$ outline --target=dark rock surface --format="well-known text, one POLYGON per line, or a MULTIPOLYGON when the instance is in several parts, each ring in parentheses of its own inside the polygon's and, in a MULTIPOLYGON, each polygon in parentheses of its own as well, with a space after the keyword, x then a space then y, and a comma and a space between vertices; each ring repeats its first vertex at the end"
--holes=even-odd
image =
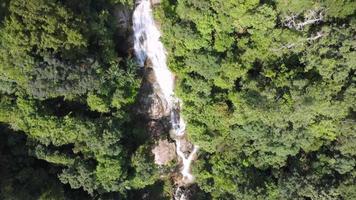
POLYGON ((132 22, 132 9, 129 7, 122 5, 117 5, 113 10, 113 14, 115 18, 115 24, 116 30, 115 34, 116 48, 117 49, 119 53, 124 55, 130 53, 131 50, 133 46, 133 42, 132 25, 131 20, 132 22))
POLYGON ((162 122, 160 121, 153 120, 149 121, 146 125, 146 129, 150 135, 150 137, 155 138, 159 138, 162 134, 166 132, 166 128, 162 122))
POLYGON ((146 61, 144 70, 143 79, 141 85, 139 93, 138 108, 138 113, 143 116, 148 120, 156 120, 161 119, 169 115, 170 111, 168 107, 168 104, 165 99, 163 93, 162 93, 158 84, 153 70, 151 66, 151 61, 146 61))

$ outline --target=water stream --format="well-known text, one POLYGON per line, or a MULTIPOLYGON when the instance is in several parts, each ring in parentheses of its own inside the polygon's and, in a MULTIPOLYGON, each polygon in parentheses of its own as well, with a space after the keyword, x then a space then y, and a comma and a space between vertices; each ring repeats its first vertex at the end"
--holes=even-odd
POLYGON ((185 135, 185 128, 186 126, 184 121, 180 114, 180 112, 182 105, 181 101, 174 94, 174 76, 167 66, 167 61, 166 52, 162 43, 160 40, 161 34, 156 25, 153 18, 150 0, 140 0, 136 2, 136 7, 133 14, 134 47, 136 57, 141 67, 144 67, 148 59, 151 62, 156 81, 158 84, 168 106, 170 117, 171 128, 170 132, 175 136, 171 138, 175 140, 176 146, 176 152, 181 160, 182 167, 180 172, 182 176, 181 182, 185 185, 192 183, 194 181, 194 177, 191 173, 191 164, 198 149, 198 146, 194 145, 191 152, 188 157, 181 149, 181 144, 185 135))

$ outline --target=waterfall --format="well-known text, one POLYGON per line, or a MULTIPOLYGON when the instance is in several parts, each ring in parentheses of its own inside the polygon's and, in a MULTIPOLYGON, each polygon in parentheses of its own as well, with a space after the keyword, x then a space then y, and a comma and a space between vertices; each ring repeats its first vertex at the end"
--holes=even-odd
POLYGON ((141 0, 139 4, 136 8, 133 14, 133 20, 134 42, 134 48, 137 59, 141 67, 143 67, 146 59, 150 59, 152 63, 157 82, 168 103, 172 101, 174 85, 174 77, 168 68, 166 64, 166 53, 163 45, 160 41, 161 34, 156 26, 152 16, 151 4, 149 0, 141 0))
POLYGON ((180 157, 182 165, 181 171, 183 184, 188 184, 194 182, 194 176, 190 173, 191 164, 195 154, 198 150, 198 146, 194 146, 193 150, 187 158, 181 148, 181 141, 185 134, 185 123, 180 114, 180 112, 182 105, 181 100, 174 96, 174 76, 167 66, 166 61, 167 59, 166 52, 162 43, 160 40, 161 34, 156 25, 153 18, 150 0, 139 0, 133 14, 134 47, 136 57, 140 66, 144 67, 148 59, 151 63, 155 78, 164 97, 164 101, 167 103, 170 115, 171 134, 173 133, 176 146, 176 154, 180 157))

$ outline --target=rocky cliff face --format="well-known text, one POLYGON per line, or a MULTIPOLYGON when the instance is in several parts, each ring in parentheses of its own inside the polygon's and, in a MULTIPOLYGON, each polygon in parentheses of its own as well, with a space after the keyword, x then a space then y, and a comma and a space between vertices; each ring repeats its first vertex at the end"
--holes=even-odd
MULTIPOLYGON (((151 137, 156 141, 154 146, 152 148, 152 155, 153 153, 156 165, 163 166, 169 164, 172 160, 177 160, 179 164, 177 167, 182 170, 184 162, 182 156, 188 158, 194 149, 194 146, 189 142, 184 134, 180 136, 176 135, 172 128, 171 120, 179 120, 177 119, 172 119, 171 112, 175 111, 179 113, 179 110, 171 110, 156 80, 154 72, 152 68, 152 64, 148 58, 143 69, 143 77, 139 94, 137 109, 137 113, 145 119, 146 129, 151 137), (177 144, 171 140, 179 141, 179 150, 184 155, 177 156, 177 144)), ((182 175, 183 174, 177 172, 172 174, 174 183, 179 186, 186 186, 190 184, 190 180, 186 181, 182 175)), ((179 114, 175 115, 172 115, 179 118, 179 114)))
POLYGON ((116 36, 115 36, 117 43, 117 49, 119 53, 124 55, 130 53, 131 50, 133 46, 132 27, 131 20, 132 22, 132 13, 131 8, 128 7, 123 5, 117 5, 113 10, 113 15, 115 16, 116 36))
MULTIPOLYGON (((177 191, 189 186, 194 182, 194 177, 191 172, 191 164, 196 158, 196 154, 199 147, 191 144, 187 139, 185 133, 186 124, 180 113, 182 103, 179 98, 174 95, 174 87, 175 77, 167 65, 167 57, 165 49, 160 39, 161 34, 155 21, 152 14, 152 5, 160 1, 146 0, 137 0, 135 9, 133 13, 134 51, 139 64, 143 69, 143 78, 139 94, 137 112, 147 121, 149 134, 154 137, 155 144, 152 149, 156 164, 160 166, 167 165, 173 160, 178 160, 175 171, 165 172, 172 180, 175 186, 178 186, 177 191)), ((181 199, 181 192, 173 199, 181 199)), ((183 200, 186 197, 184 189, 183 196, 183 200)))
POLYGON ((156 78, 152 68, 152 64, 148 58, 145 64, 141 86, 139 93, 138 108, 138 113, 143 116, 148 120, 157 120, 162 119, 169 116, 170 112, 169 107, 161 90, 156 80, 156 78))
POLYGON ((166 101, 156 80, 156 78, 152 68, 152 64, 149 59, 147 59, 143 70, 143 77, 140 89, 139 94, 137 109, 138 114, 142 116, 146 121, 146 129, 152 138, 157 141, 152 150, 155 159, 155 163, 160 166, 165 165, 176 159, 176 148, 174 143, 167 140, 169 139, 165 139, 164 134, 168 133, 169 129, 169 120, 170 110, 168 104, 166 101))

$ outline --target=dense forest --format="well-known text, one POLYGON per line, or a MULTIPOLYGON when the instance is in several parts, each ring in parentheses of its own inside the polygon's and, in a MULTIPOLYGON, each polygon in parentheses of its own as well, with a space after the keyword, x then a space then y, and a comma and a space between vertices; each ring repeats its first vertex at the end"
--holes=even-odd
MULTIPOLYGON (((162 33, 162 39, 168 54, 169 66, 176 76, 176 94, 183 102, 182 113, 187 122, 187 135, 192 142, 201 148, 193 166, 195 199, 258 199, 353 200, 356 196, 356 0, 162 0, 153 10, 162 33)), ((141 117, 136 111, 142 75, 132 50, 131 17, 135 4, 132 0, 0 0, 0 199, 14 200, 110 199, 171 199, 173 186, 169 176, 163 175, 175 168, 175 162, 163 168, 154 164, 151 148, 155 141, 148 133, 141 117)))

